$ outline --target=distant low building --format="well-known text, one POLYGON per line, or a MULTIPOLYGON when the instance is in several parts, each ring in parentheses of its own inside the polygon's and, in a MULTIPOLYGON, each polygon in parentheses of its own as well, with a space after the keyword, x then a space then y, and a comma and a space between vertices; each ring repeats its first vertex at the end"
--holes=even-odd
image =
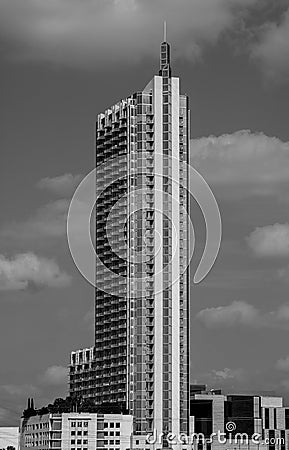
POLYGON ((19 427, 0 427, 0 450, 4 449, 6 450, 9 446, 10 448, 9 450, 13 449, 18 450, 19 446, 19 427))
POLYGON ((191 434, 195 433, 195 435, 204 436, 204 440, 198 442, 197 450, 208 450, 221 448, 232 449, 237 449, 244 448, 252 450, 266 449, 271 450, 287 450, 289 447, 289 407, 284 407, 282 397, 268 397, 249 395, 224 395, 208 391, 201 394, 195 393, 192 389, 190 403, 191 434))
POLYGON ((68 413, 36 415, 28 417, 24 417, 21 422, 20 435, 20 450, 23 450, 31 447, 36 450, 49 450, 53 449, 70 450, 89 450, 104 449, 125 450, 130 449, 131 438, 132 434, 132 416, 120 414, 75 413, 68 413))

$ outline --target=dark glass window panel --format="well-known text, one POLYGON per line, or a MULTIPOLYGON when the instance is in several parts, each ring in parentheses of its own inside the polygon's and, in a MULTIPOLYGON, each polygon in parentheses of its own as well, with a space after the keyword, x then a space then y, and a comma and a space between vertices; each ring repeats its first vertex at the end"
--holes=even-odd
POLYGON ((269 408, 265 408, 265 429, 269 429, 269 408))
POLYGON ((275 450, 275 431, 273 430, 269 430, 269 450, 275 450))

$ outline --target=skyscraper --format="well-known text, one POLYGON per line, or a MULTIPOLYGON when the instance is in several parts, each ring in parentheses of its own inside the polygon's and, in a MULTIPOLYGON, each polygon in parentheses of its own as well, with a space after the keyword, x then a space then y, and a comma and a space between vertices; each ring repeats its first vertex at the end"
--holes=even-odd
POLYGON ((189 153, 189 112, 187 96, 180 94, 179 78, 172 76, 169 45, 165 40, 161 45, 159 74, 153 77, 144 89, 115 104, 97 117, 96 132, 96 243, 95 344, 94 348, 71 353, 70 392, 93 398, 97 404, 114 404, 134 416, 134 434, 143 434, 150 431, 179 433, 189 431, 189 317, 188 264, 188 220, 187 165, 189 153))

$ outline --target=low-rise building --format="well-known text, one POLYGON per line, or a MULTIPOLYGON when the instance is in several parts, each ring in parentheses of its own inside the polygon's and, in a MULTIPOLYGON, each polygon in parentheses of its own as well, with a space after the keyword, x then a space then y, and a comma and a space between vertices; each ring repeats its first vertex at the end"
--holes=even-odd
POLYGON ((19 446, 19 427, 0 427, 0 449, 5 449, 5 450, 9 447, 13 447, 17 450, 18 450, 19 446))
POLYGON ((56 400, 53 405, 36 410, 32 401, 28 401, 28 409, 24 411, 20 431, 20 450, 24 450, 31 447, 35 450, 161 450, 165 448, 175 450, 289 450, 289 407, 284 407, 282 398, 256 395, 223 395, 220 390, 207 391, 202 385, 191 390, 190 407, 190 433, 186 435, 182 433, 176 437, 169 429, 159 435, 156 430, 146 435, 140 436, 133 434, 133 416, 107 410, 105 406, 94 412, 76 412, 78 407, 87 408, 90 404, 76 403, 70 404, 69 398, 56 400), (68 412, 64 412, 67 407, 71 408, 68 412), (61 413, 58 408, 64 408, 61 413))
POLYGON ((23 450, 31 447, 36 450, 49 450, 53 449, 70 450, 94 450, 98 449, 121 450, 129 450, 131 446, 132 432, 132 416, 120 414, 73 413, 51 414, 38 415, 23 418, 21 422, 20 435, 20 450, 23 450))
POLYGON ((206 392, 201 394, 192 394, 190 402, 191 426, 191 433, 197 435, 205 437, 204 441, 198 443, 198 450, 225 449, 237 449, 244 448, 252 450, 266 449, 271 450, 287 450, 289 447, 289 408, 283 407, 283 399, 280 397, 270 397, 251 395, 224 395, 217 393, 206 392))

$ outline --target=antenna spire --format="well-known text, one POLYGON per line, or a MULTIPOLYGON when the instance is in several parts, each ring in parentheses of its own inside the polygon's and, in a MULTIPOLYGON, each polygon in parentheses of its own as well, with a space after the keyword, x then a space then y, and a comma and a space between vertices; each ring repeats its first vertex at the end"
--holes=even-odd
POLYGON ((168 41, 167 40, 167 23, 168 22, 164 21, 164 42, 168 41))

